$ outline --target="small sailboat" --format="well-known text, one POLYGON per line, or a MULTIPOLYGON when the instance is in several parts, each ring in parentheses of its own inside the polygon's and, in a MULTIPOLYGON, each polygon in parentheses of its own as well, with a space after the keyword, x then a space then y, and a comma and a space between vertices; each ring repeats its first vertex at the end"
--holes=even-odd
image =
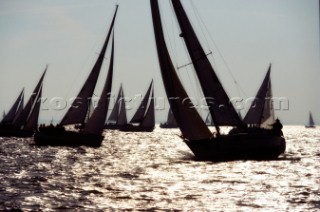
POLYGON ((165 123, 161 123, 160 126, 160 128, 178 128, 176 121, 172 112, 171 107, 168 112, 167 121, 165 123))
POLYGON ((206 117, 205 122, 207 126, 214 126, 213 120, 212 119, 210 115, 210 113, 208 113, 206 117))
POLYGON ((306 127, 304 128, 315 128, 314 120, 313 119, 312 114, 313 113, 309 112, 309 124, 304 126, 306 127))
POLYGON ((207 101, 214 124, 216 130, 215 134, 212 134, 201 117, 188 96, 176 72, 167 48, 162 26, 158 2, 157 0, 150 0, 154 31, 160 69, 165 89, 169 102, 177 123, 182 133, 182 137, 184 141, 196 157, 196 159, 218 161, 251 159, 260 160, 275 159, 285 151, 285 141, 282 136, 269 133, 256 133, 222 134, 220 132, 219 126, 245 126, 232 105, 221 83, 215 73, 194 31, 180 0, 171 0, 182 33, 180 35, 184 40, 194 68, 203 92, 205 96, 216 101, 207 101), (189 103, 185 101, 189 99, 189 103))
POLYGON ((114 52, 114 32, 113 35, 110 60, 109 69, 100 98, 96 107, 89 118, 88 118, 86 123, 84 123, 89 107, 87 103, 90 98, 92 97, 104 59, 104 58, 111 34, 113 32, 114 24, 118 8, 118 5, 117 5, 106 39, 95 64, 92 69, 88 77, 74 102, 65 115, 59 126, 55 127, 52 126, 39 128, 34 137, 35 144, 41 146, 45 145, 58 146, 79 146, 83 145, 93 147, 99 147, 105 137, 102 134, 107 113, 110 97, 112 83, 114 52), (78 124, 83 123, 83 127, 78 131, 66 130, 62 125, 78 124))
POLYGON ((32 94, 24 107, 23 108, 24 90, 22 91, 17 99, 7 114, 2 121, 0 127, 0 137, 32 137, 36 130, 38 126, 38 120, 40 109, 42 92, 43 82, 44 77, 48 67, 47 65, 32 94))
POLYGON ((123 126, 127 125, 126 107, 125 102, 124 94, 122 85, 121 83, 117 98, 112 111, 106 123, 104 128, 107 129, 118 129, 123 126))
POLYGON ((119 127, 119 130, 124 131, 145 132, 150 132, 154 130, 155 126, 155 111, 154 102, 153 83, 153 79, 141 103, 136 112, 132 118, 129 124, 123 125, 119 127))

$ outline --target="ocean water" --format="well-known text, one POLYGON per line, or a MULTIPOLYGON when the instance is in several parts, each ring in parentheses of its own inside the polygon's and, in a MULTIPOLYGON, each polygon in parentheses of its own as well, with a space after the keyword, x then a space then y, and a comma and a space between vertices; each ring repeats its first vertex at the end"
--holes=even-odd
POLYGON ((63 147, 37 147, 33 145, 33 139, 9 138, 0 138, 0 210, 19 209, 26 211, 52 211, 61 210, 84 211, 171 211, 320 211, 320 128, 312 129, 306 129, 302 126, 285 126, 283 130, 287 141, 286 153, 277 160, 271 161, 239 161, 215 163, 194 161, 192 153, 179 137, 179 129, 163 129, 157 128, 153 133, 130 133, 114 131, 106 131, 103 146, 97 149, 84 147, 75 148, 63 147))

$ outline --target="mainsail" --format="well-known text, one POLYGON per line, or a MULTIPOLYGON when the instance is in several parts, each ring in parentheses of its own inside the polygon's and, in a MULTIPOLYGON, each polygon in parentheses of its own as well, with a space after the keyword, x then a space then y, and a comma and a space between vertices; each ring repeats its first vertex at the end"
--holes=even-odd
POLYGON ((119 113, 116 125, 121 126, 123 126, 127 124, 126 107, 125 103, 125 99, 123 89, 121 89, 120 107, 119 113))
POLYGON ((184 39, 187 48, 197 75, 207 102, 213 120, 219 134, 218 126, 225 125, 237 126, 242 125, 242 122, 234 108, 228 96, 214 71, 196 35, 192 26, 180 1, 181 0, 172 0, 173 7, 179 23, 182 32, 181 35, 184 39))
POLYGON ((18 117, 17 115, 13 121, 13 126, 18 129, 21 129, 26 123, 30 114, 32 111, 37 100, 37 97, 41 89, 44 77, 46 72, 48 68, 48 65, 47 65, 40 79, 33 92, 26 105, 19 115, 18 117))
POLYGON ((36 130, 38 126, 38 121, 40 110, 41 103, 42 89, 43 86, 41 85, 40 89, 36 97, 33 108, 30 115, 29 116, 26 123, 24 127, 24 130, 36 130))
POLYGON ((107 36, 98 58, 89 75, 85 83, 74 101, 63 118, 61 122, 62 125, 72 124, 83 123, 86 117, 87 112, 89 107, 89 101, 91 98, 93 94, 97 81, 103 62, 111 34, 114 24, 118 8, 117 4, 116 8, 107 36))
POLYGON ((117 97, 117 98, 114 105, 110 115, 108 119, 108 123, 116 123, 118 119, 119 115, 120 104, 120 100, 122 97, 121 98, 122 92, 122 85, 121 83, 120 87, 117 97))
POLYGON ((20 94, 9 111, 4 117, 2 121, 2 123, 7 124, 11 124, 16 116, 22 111, 24 102, 24 90, 23 88, 20 94))
POLYGON ((153 22, 154 31, 157 50, 161 73, 164 85, 169 102, 174 115, 178 125, 184 137, 190 140, 195 140, 206 139, 212 137, 211 133, 207 127, 194 107, 191 101, 182 85, 176 73, 173 65, 166 45, 161 21, 159 8, 158 1, 154 0, 150 0, 153 22))
POLYGON ((110 98, 111 89, 112 85, 113 70, 114 54, 114 34, 113 36, 112 45, 111 56, 107 78, 99 100, 98 103, 97 107, 95 108, 93 113, 86 124, 82 132, 85 133, 100 135, 103 132, 104 126, 105 121, 107 114, 110 98))
POLYGON ((257 93, 255 98, 246 115, 243 120, 243 123, 256 125, 268 128, 273 122, 274 124, 274 112, 272 102, 272 97, 271 82, 270 77, 271 67, 271 63, 266 74, 266 75, 257 93))

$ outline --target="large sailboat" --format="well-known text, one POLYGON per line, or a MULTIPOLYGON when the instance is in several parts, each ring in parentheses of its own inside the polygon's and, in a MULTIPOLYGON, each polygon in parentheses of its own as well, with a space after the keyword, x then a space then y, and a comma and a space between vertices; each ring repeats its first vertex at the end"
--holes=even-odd
POLYGON ((114 54, 114 24, 118 8, 118 5, 117 5, 106 39, 95 64, 77 97, 63 118, 59 126, 55 127, 46 127, 40 128, 38 132, 35 134, 34 139, 35 143, 40 146, 44 145, 61 146, 79 146, 83 145, 93 147, 99 147, 105 137, 102 134, 107 113, 110 97, 112 82, 114 54), (104 59, 104 58, 111 34, 113 35, 109 69, 98 104, 88 119, 86 119, 89 107, 88 102, 91 98, 93 94, 104 59), (77 131, 66 130, 63 126, 72 124, 83 124, 83 127, 77 131))
POLYGON ((153 79, 141 103, 136 112, 129 123, 125 125, 120 126, 119 129, 121 131, 143 132, 150 132, 154 130, 155 126, 155 109, 154 102, 153 83, 153 79))
POLYGON ((309 112, 309 121, 308 125, 305 125, 306 128, 315 128, 314 120, 313 119, 312 114, 313 113, 309 112))
POLYGON ((40 109, 42 92, 43 82, 44 77, 48 67, 47 65, 31 96, 24 107, 23 105, 24 95, 24 88, 9 111, 3 119, 0 125, 0 137, 32 137, 36 130, 38 126, 38 120, 40 109))
POLYGON ((219 161, 243 159, 275 159, 285 151, 285 139, 281 136, 270 133, 252 133, 246 132, 235 134, 221 134, 219 126, 245 126, 230 101, 221 83, 215 73, 194 31, 180 0, 171 0, 181 31, 180 37, 183 37, 185 43, 202 90, 205 96, 214 101, 207 101, 214 124, 216 130, 215 134, 211 133, 188 96, 176 72, 167 48, 162 26, 158 2, 157 0, 150 0, 154 31, 159 63, 162 77, 167 96, 169 102, 177 123, 182 133, 182 137, 184 141, 194 154, 197 159, 219 161), (186 102, 189 98, 190 102, 186 102))

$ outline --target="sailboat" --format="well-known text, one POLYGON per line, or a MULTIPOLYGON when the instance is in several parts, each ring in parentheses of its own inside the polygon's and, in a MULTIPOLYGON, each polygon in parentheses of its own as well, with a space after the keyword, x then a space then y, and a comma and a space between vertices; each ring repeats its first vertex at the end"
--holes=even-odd
POLYGON ((114 24, 118 8, 118 5, 117 5, 106 39, 97 60, 76 99, 65 115, 58 127, 47 127, 39 128, 34 137, 35 144, 41 146, 45 145, 60 146, 79 146, 83 145, 93 147, 99 147, 105 137, 102 134, 107 113, 110 97, 112 82, 114 54, 114 24), (109 69, 99 101, 97 106, 84 124, 89 106, 86 104, 93 94, 104 59, 106 51, 112 31, 113 31, 113 35, 110 60, 109 69), (83 122, 83 128, 77 131, 66 130, 62 125, 78 124, 83 122))
POLYGON ((165 123, 161 123, 160 126, 160 128, 176 128, 178 127, 175 119, 171 109, 170 108, 168 112, 167 121, 165 123))
POLYGON ((24 88, 17 99, 7 114, 2 121, 0 127, 0 137, 31 137, 35 132, 38 126, 38 120, 40 109, 42 92, 43 82, 44 77, 48 67, 47 65, 43 73, 32 94, 24 107, 23 106, 24 92, 24 88))
POLYGON ((270 133, 250 133, 228 134, 224 135, 220 133, 219 126, 243 126, 244 124, 238 115, 230 101, 223 87, 215 73, 194 31, 180 0, 171 0, 182 33, 180 35, 184 40, 194 68, 204 94, 209 99, 213 99, 216 101, 207 101, 212 118, 214 122, 216 131, 215 134, 211 133, 188 96, 176 72, 167 48, 162 26, 158 2, 157 0, 150 0, 154 32, 160 69, 165 89, 169 102, 177 123, 182 133, 181 137, 193 153, 198 160, 205 160, 220 161, 249 159, 260 160, 275 159, 285 151, 285 139, 281 136, 270 133), (189 99, 189 103, 185 101, 189 99))
POLYGON ((315 125, 313 119, 312 114, 313 113, 309 112, 309 124, 304 126, 307 128, 315 128, 315 125))
POLYGON ((205 122, 207 126, 214 126, 214 124, 211 117, 210 118, 210 113, 208 113, 206 117, 205 122))
POLYGON ((150 132, 154 130, 155 124, 155 109, 154 102, 153 83, 153 79, 141 103, 136 112, 132 118, 129 124, 123 125, 119 127, 119 130, 124 131, 146 132, 150 132))
POLYGON ((112 111, 106 123, 104 128, 107 129, 118 129, 123 126, 127 125, 126 107, 125 102, 124 94, 122 85, 121 83, 117 98, 112 111))

